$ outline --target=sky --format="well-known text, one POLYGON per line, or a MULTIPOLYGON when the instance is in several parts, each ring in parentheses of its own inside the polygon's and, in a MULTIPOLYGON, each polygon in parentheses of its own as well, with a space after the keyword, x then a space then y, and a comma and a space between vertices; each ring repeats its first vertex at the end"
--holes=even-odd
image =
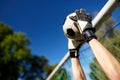
MULTIPOLYGON (((7 24, 12 27, 15 32, 23 32, 29 38, 31 42, 29 46, 33 55, 44 56, 49 60, 49 64, 51 64, 51 65, 59 62, 64 56, 67 53, 68 49, 67 45, 68 45, 67 39, 64 34, 62 28, 64 21, 67 15, 73 12, 78 9, 83 8, 93 16, 95 11, 100 11, 107 1, 108 0, 96 0, 92 1, 88 0, 0 0, 0 22, 7 24)), ((119 7, 113 15, 117 20, 120 19, 120 15, 117 13, 120 13, 120 9, 119 7)))

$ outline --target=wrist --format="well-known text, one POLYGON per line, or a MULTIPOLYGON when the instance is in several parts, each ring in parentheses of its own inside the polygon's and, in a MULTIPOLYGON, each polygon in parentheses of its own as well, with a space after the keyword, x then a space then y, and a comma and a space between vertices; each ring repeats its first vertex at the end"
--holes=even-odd
POLYGON ((78 58, 79 56, 79 50, 77 49, 71 49, 69 50, 70 54, 70 58, 78 58))
POLYGON ((94 30, 85 30, 82 34, 86 41, 87 42, 91 41, 93 39, 97 39, 97 38, 94 32, 92 31, 94 30))

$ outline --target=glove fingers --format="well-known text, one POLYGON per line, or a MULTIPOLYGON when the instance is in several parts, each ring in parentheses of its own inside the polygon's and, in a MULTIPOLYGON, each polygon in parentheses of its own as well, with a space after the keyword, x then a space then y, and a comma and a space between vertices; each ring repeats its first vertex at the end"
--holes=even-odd
POLYGON ((86 13, 85 9, 80 9, 80 12, 82 15, 86 15, 86 13))
POLYGON ((79 9, 81 10, 76 10, 76 15, 78 20, 81 20, 86 21, 87 17, 85 9, 79 9))
POLYGON ((87 21, 90 22, 91 22, 92 18, 90 14, 88 12, 87 15, 87 21))
POLYGON ((77 19, 80 19, 82 17, 80 11, 78 10, 74 11, 76 12, 77 19))
POLYGON ((70 16, 69 18, 74 21, 77 21, 77 16, 70 16))

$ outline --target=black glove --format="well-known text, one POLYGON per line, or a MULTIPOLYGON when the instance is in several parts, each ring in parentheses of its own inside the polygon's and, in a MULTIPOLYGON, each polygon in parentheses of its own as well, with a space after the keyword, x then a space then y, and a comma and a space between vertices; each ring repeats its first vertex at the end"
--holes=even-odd
POLYGON ((78 58, 79 56, 79 49, 71 49, 69 50, 70 52, 70 57, 73 58, 78 58))
POLYGON ((91 24, 92 18, 88 13, 87 15, 84 9, 79 9, 81 10, 77 10, 76 13, 77 21, 79 25, 79 27, 78 27, 81 33, 87 42, 88 42, 92 39, 95 38, 96 39, 97 38, 95 34, 95 28, 92 27, 92 22, 91 24))

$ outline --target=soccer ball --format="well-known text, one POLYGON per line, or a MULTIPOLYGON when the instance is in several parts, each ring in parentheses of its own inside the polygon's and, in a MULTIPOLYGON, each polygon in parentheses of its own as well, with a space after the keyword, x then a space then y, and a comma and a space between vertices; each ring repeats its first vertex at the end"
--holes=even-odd
POLYGON ((78 24, 74 21, 69 18, 69 16, 71 16, 72 14, 72 16, 76 14, 73 14, 75 13, 71 14, 68 16, 67 17, 63 26, 63 31, 67 38, 68 37, 70 39, 76 40, 80 40, 83 39, 83 38, 78 28, 78 24))

